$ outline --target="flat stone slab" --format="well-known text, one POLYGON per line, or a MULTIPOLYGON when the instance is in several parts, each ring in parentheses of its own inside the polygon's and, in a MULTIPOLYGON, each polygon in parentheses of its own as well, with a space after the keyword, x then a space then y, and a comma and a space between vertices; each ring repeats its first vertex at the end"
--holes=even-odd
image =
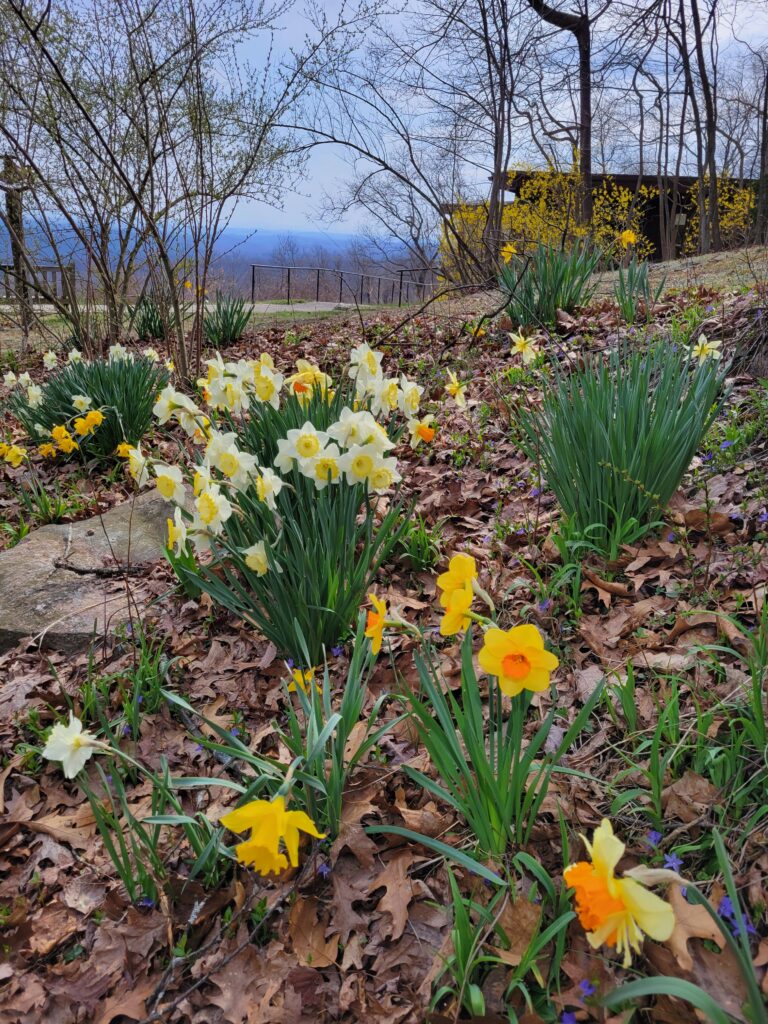
POLYGON ((166 522, 174 508, 155 491, 147 492, 96 517, 71 524, 51 525, 39 528, 17 545, 0 553, 0 652, 27 638, 44 647, 67 652, 85 649, 90 643, 114 632, 116 628, 129 620, 129 599, 123 573, 128 570, 129 587, 132 573, 163 559, 167 530, 166 522))

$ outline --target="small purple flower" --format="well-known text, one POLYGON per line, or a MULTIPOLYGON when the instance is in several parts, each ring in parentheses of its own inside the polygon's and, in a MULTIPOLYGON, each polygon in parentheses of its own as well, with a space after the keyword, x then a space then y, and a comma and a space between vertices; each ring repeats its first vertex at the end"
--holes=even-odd
POLYGON ((143 695, 139 694, 137 697, 137 703, 140 704, 143 702, 143 695))
POLYGON ((758 523, 764 524, 768 523, 768 510, 764 510, 757 518, 758 523))
POLYGON ((720 446, 720 450, 725 450, 732 446, 735 442, 731 440, 724 440, 720 446))
POLYGON ((709 452, 705 453, 702 457, 702 461, 704 462, 708 462, 712 460, 714 456, 713 457, 713 453, 709 452))
POLYGON ((141 896, 136 902, 136 906, 142 909, 152 909, 155 905, 155 901, 151 897, 147 896, 141 896))
POLYGON ((126 736, 130 734, 131 730, 130 725, 127 724, 123 726, 122 732, 124 736, 126 736))
POLYGON ((196 743, 195 749, 196 751, 200 751, 204 750, 204 749, 203 745, 198 743, 197 745, 196 743))
POLYGON ((721 916, 726 918, 735 919, 735 912, 730 898, 727 895, 722 897, 721 901, 718 907, 718 912, 721 916))
POLYGON ((527 532, 525 528, 521 526, 515 531, 516 535, 520 536, 524 536, 527 532))
POLYGON ((293 669, 295 665, 294 659, 290 658, 288 658, 286 664, 289 669, 293 669))
POLYGON ((682 868, 682 860, 676 853, 672 852, 664 855, 663 866, 665 868, 677 872, 682 868))
POLYGON ((713 312, 714 308, 714 306, 710 304, 705 309, 705 313, 709 313, 713 312))
POLYGON ((565 1011, 561 1016, 561 1024, 577 1024, 577 1021, 575 1013, 570 1011, 565 1011))
POLYGON ((535 498, 539 497, 540 496, 542 492, 541 491, 538 487, 535 487, 531 490, 530 497, 535 498))
POLYGON ((654 848, 658 845, 662 838, 662 833, 656 830, 651 830, 645 835, 645 840, 648 845, 654 848))
POLYGON ((325 880, 331 875, 332 871, 331 865, 326 862, 320 863, 317 868, 317 873, 319 877, 325 880))
POLYGON ((108 783, 111 784, 113 780, 113 778, 112 774, 106 774, 105 778, 108 783))
POLYGON ((344 649, 342 645, 338 645, 331 648, 331 653, 333 657, 340 657, 343 653, 344 649))
POLYGON ((596 990, 596 986, 591 981, 584 979, 578 984, 582 994, 582 998, 586 998, 595 994, 596 990))
POLYGON ((238 727, 233 727, 233 728, 229 730, 231 735, 236 738, 240 735, 241 731, 238 727))
POLYGON ((548 598, 541 601, 537 606, 539 611, 543 613, 547 613, 551 608, 553 603, 551 599, 548 598))
POLYGON ((667 536, 667 541, 670 542, 674 542, 676 538, 676 536, 674 532, 670 531, 667 536))

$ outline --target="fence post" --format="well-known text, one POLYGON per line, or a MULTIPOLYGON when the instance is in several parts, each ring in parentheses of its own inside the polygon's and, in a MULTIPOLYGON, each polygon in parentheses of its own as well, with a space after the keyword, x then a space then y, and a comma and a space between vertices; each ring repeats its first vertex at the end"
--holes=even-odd
POLYGON ((399 288, 398 307, 402 306, 403 281, 404 272, 402 269, 399 273, 399 288))
POLYGON ((254 303, 255 299, 255 283, 256 269, 255 265, 251 265, 251 303, 254 303))
POLYGON ((321 269, 317 267, 316 282, 316 302, 319 302, 320 294, 320 281, 321 269))
POLYGON ((339 293, 339 303, 343 302, 342 301, 343 289, 343 279, 344 275, 343 272, 340 272, 339 293))
POLYGON ((377 304, 381 304, 381 277, 378 278, 377 302, 377 304))
POLYGON ((290 304, 291 300, 291 267, 287 267, 287 304, 290 304))

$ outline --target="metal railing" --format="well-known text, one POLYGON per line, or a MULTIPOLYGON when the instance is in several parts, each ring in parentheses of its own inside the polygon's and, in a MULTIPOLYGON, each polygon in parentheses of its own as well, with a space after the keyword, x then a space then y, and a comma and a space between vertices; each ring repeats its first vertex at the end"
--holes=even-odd
POLYGON ((288 265, 251 264, 251 301, 284 301, 289 304, 293 301, 321 301, 321 294, 325 297, 323 301, 351 302, 363 305, 406 305, 413 301, 422 301, 435 291, 435 274, 428 271, 429 281, 414 281, 411 275, 424 272, 404 270, 399 271, 395 277, 367 274, 362 272, 316 267, 288 265), (261 290, 262 278, 260 271, 280 271, 279 295, 257 295, 261 290))

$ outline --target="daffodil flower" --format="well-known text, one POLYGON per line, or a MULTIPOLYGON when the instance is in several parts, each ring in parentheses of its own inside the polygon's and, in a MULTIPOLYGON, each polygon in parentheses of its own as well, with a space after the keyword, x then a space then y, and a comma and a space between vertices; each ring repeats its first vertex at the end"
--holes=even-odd
POLYGON ((449 396, 453 398, 457 406, 461 408, 466 407, 466 385, 459 382, 456 374, 449 370, 448 373, 449 381, 445 386, 445 390, 449 396))
POLYGON ((543 639, 535 625, 523 624, 506 631, 494 627, 487 630, 478 658, 481 668, 490 675, 498 677, 500 689, 507 695, 513 697, 525 690, 539 692, 548 689, 551 673, 560 665, 557 657, 544 649, 543 639))
POLYGON ((383 640, 383 632, 387 619, 387 607, 386 602, 380 599, 375 594, 369 593, 368 598, 374 608, 368 611, 365 632, 366 638, 370 639, 372 652, 376 657, 380 652, 383 640))
POLYGON ((251 801, 221 817, 220 823, 232 831, 240 833, 249 830, 251 837, 235 846, 235 853, 239 861, 246 866, 251 866, 263 876, 280 872, 290 864, 294 867, 298 865, 299 832, 303 832, 319 839, 324 838, 306 812, 286 810, 284 796, 277 796, 272 801, 260 800, 251 801), (284 846, 285 854, 280 849, 281 840, 284 846))
POLYGON ((702 333, 695 344, 691 348, 691 355, 695 358, 702 362, 709 358, 719 359, 721 355, 720 348, 722 343, 719 339, 711 341, 702 333))
POLYGON ((623 967, 631 966, 632 951, 640 953, 644 934, 657 941, 666 941, 672 934, 675 924, 674 911, 668 903, 649 891, 634 878, 616 878, 615 869, 625 852, 625 845, 615 836, 610 821, 604 819, 593 835, 592 843, 583 838, 592 862, 582 861, 568 867, 564 873, 565 883, 575 890, 576 909, 590 945, 595 949, 604 944, 614 947, 623 958, 623 967))
POLYGON ((94 735, 83 729, 82 722, 70 712, 69 724, 56 723, 53 727, 42 753, 43 757, 61 762, 64 775, 69 779, 74 778, 97 749, 109 750, 107 745, 98 740, 94 735))

